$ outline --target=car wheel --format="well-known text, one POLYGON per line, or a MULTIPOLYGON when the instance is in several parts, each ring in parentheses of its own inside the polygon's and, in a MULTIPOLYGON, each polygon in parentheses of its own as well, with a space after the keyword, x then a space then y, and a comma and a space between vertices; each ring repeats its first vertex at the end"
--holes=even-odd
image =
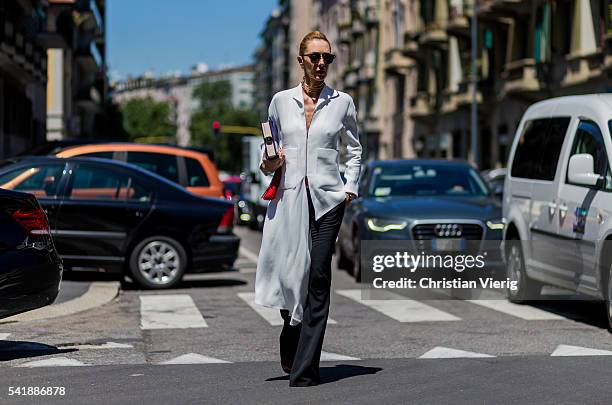
POLYGON ((542 284, 529 278, 526 273, 524 257, 522 247, 519 240, 513 239, 506 251, 506 266, 507 276, 511 281, 516 281, 517 287, 515 290, 507 288, 507 296, 510 302, 521 303, 538 298, 541 292, 542 284))
POLYGON ((353 262, 352 274, 356 282, 361 282, 361 246, 359 238, 356 231, 353 237, 353 258, 352 262, 353 262))
POLYGON ((181 244, 172 238, 161 236, 153 236, 145 239, 138 243, 131 253, 130 260, 130 272, 136 282, 141 286, 148 289, 158 289, 171 288, 175 286, 181 281, 187 266, 187 255, 181 244))

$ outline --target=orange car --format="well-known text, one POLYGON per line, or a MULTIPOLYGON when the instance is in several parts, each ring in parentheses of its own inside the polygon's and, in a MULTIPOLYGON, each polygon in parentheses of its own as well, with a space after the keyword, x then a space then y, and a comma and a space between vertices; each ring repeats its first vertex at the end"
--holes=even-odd
POLYGON ((224 198, 224 187, 214 163, 203 153, 177 147, 129 143, 107 143, 103 144, 93 144, 70 147, 62 150, 55 155, 64 158, 77 156, 113 159, 133 164, 162 176, 184 187, 189 191, 200 196, 224 198))

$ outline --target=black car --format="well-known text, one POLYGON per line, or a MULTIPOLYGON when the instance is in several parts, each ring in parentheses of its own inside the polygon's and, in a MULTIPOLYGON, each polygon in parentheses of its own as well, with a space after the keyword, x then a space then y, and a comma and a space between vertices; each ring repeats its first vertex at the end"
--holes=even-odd
POLYGON ((34 196, 29 194, 0 189, 0 319, 19 313, 51 304, 58 295, 62 274, 62 264, 53 243, 46 215, 34 196))
POLYGON ((0 187, 27 192, 36 196, 47 213, 57 249, 67 269, 100 269, 110 272, 128 272, 136 282, 147 288, 169 288, 179 283, 185 272, 232 266, 238 254, 239 238, 232 232, 233 204, 225 200, 200 197, 155 174, 132 165, 111 160, 91 158, 75 158, 29 157, 0 168, 0 187))
MULTIPOLYGON (((465 162, 438 160, 391 160, 387 161, 372 161, 365 168, 360 180, 359 197, 347 207, 340 230, 336 250, 339 267, 351 270, 357 280, 361 280, 360 255, 360 242, 364 240, 396 240, 429 241, 457 237, 458 232, 464 240, 486 240, 501 241, 504 224, 499 201, 494 197, 476 170, 465 162), (459 230, 454 233, 449 230, 459 230)), ((492 259, 491 263, 501 265, 501 257, 499 263, 492 259)))

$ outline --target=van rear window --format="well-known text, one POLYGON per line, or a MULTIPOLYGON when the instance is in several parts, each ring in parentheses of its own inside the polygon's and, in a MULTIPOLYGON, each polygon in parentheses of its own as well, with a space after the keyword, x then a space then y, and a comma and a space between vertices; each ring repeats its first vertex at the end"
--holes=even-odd
POLYGON ((526 122, 522 133, 519 139, 514 156, 511 171, 511 176, 515 177, 550 181, 554 180, 558 162, 566 132, 570 123, 571 117, 555 117, 553 118, 537 119, 526 122))

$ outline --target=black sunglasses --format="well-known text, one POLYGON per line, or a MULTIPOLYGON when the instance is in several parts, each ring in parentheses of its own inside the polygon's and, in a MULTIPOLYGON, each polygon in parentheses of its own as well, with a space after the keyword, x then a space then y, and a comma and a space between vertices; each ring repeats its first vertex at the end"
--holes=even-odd
POLYGON ((335 55, 330 53, 322 53, 314 52, 316 53, 305 54, 301 56, 308 56, 312 62, 316 64, 320 61, 321 57, 323 58, 324 63, 328 65, 332 63, 335 59, 335 55))

